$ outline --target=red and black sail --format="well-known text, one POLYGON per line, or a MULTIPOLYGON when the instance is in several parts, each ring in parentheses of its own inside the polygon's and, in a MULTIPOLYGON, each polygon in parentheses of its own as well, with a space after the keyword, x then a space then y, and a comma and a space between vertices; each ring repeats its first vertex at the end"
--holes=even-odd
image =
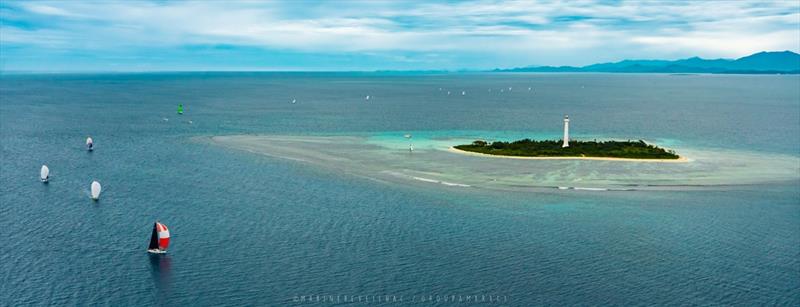
POLYGON ((148 249, 154 250, 157 249, 162 251, 166 251, 169 245, 170 237, 169 231, 167 227, 163 224, 159 222, 155 222, 153 230, 151 235, 151 239, 149 244, 148 249))

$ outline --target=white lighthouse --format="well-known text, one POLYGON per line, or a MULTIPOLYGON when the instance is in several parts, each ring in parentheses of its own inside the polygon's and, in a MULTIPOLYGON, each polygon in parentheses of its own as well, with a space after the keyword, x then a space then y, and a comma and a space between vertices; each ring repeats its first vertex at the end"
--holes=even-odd
POLYGON ((569 119, 568 115, 565 115, 564 120, 564 130, 563 143, 562 148, 570 147, 569 146, 569 119))

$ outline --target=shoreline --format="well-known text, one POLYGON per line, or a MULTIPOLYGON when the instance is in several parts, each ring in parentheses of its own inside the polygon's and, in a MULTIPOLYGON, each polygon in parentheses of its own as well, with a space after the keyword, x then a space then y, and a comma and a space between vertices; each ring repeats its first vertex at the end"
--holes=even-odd
POLYGON ((501 158, 513 159, 536 160, 584 160, 607 161, 634 162, 666 163, 687 163, 691 161, 687 158, 681 155, 678 159, 644 159, 626 158, 604 157, 566 157, 568 156, 553 157, 517 156, 495 155, 461 150, 451 146, 450 146, 447 151, 459 154, 484 157, 501 158))

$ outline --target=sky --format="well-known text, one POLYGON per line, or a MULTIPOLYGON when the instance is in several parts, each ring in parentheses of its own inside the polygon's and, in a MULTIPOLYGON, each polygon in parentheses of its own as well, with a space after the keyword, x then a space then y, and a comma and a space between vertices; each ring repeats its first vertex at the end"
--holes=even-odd
POLYGON ((305 71, 484 69, 547 65, 584 65, 628 59, 676 59, 698 56, 705 58, 737 58, 761 51, 800 51, 800 0, 774 1, 615 1, 587 0, 565 1, 218 1, 20 1, 0 0, 0 71, 169 71, 252 70, 305 71))

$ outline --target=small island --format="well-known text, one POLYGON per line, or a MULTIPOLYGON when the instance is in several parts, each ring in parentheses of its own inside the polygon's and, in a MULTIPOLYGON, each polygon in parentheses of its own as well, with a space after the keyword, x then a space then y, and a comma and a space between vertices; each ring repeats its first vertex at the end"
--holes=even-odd
POLYGON ((640 159, 677 160, 682 158, 673 151, 648 144, 641 140, 637 141, 583 141, 569 140, 566 147, 561 140, 538 140, 524 139, 511 142, 496 141, 490 143, 480 140, 476 140, 471 144, 454 146, 453 148, 458 150, 491 155, 521 157, 586 157, 632 159, 640 159))

